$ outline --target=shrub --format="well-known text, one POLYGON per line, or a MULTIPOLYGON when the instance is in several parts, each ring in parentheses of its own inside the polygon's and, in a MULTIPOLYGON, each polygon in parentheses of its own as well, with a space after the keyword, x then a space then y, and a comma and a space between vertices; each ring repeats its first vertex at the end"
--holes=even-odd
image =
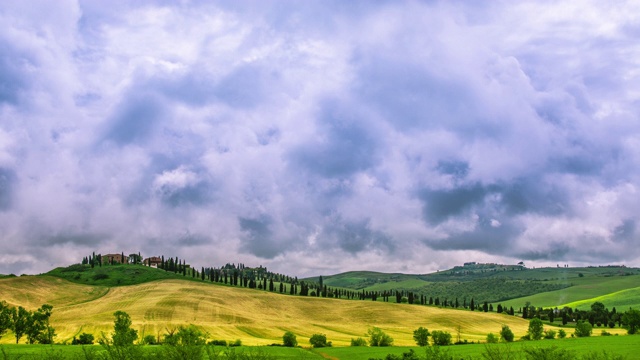
POLYGON ((242 346, 242 343, 240 339, 236 339, 233 343, 230 342, 228 346, 231 347, 238 347, 242 346))
POLYGON ((526 360, 545 360, 549 359, 558 360, 572 360, 576 359, 575 353, 564 349, 558 349, 555 345, 550 347, 542 347, 524 348, 525 356, 526 360))
POLYGON ((108 279, 109 277, 109 275, 105 273, 98 273, 93 276, 94 281, 95 280, 101 280, 108 279))
POLYGON ((147 345, 157 345, 158 343, 155 336, 150 334, 145 336, 144 336, 142 340, 142 344, 147 345))
POLYGON ((367 346, 367 341, 364 339, 360 337, 353 339, 352 337, 351 342, 351 346, 367 346))
POLYGON ((559 329, 561 330, 558 330, 558 338, 562 339, 566 338, 566 333, 563 329, 559 329))
POLYGON ((413 334, 413 338, 417 345, 420 346, 428 346, 428 339, 430 334, 427 328, 421 327, 417 328, 419 329, 414 330, 413 334))
POLYGON ((587 337, 591 335, 592 331, 592 326, 588 322, 582 321, 578 321, 576 324, 574 333, 576 337, 587 337))
POLYGON ((394 340, 380 329, 376 327, 368 329, 367 335, 369 336, 369 342, 370 346, 378 346, 383 347, 392 345, 394 340))
POLYGON ((500 336, 503 341, 508 342, 512 342, 514 339, 514 335, 508 325, 502 325, 501 331, 500 332, 500 336))
POLYGON ((450 345, 452 336, 449 332, 437 330, 434 330, 431 334, 432 340, 434 345, 443 346, 450 345))
POLYGON ((283 335, 283 345, 287 347, 295 347, 298 345, 296 336, 292 332, 288 331, 283 335))
POLYGON ((545 330, 544 333, 544 339, 554 339, 556 335, 556 332, 553 330, 545 330))
POLYGON ((77 339, 74 337, 71 344, 74 345, 90 345, 94 343, 94 336, 91 334, 86 333, 82 333, 77 339))
POLYGON ((602 330, 601 332, 601 336, 611 336, 612 334, 606 331, 607 330, 602 330))
POLYGON ((529 335, 530 339, 535 340, 540 340, 543 336, 543 324, 541 320, 537 318, 534 318, 530 320, 530 321, 527 334, 529 335))
POLYGON ((498 337, 492 333, 489 333, 486 338, 486 342, 490 344, 497 343, 498 341, 498 337))
POLYGON ((207 343, 208 345, 217 346, 227 346, 227 341, 225 340, 212 340, 207 343))
POLYGON ((329 347, 331 346, 331 342, 327 343, 327 339, 325 334, 315 334, 313 335, 312 335, 309 341, 312 345, 312 347, 316 348, 325 347, 329 347))
POLYGON ((204 352, 204 346, 206 342, 205 337, 205 333, 193 325, 186 326, 188 327, 181 326, 175 334, 171 334, 171 336, 167 337, 171 341, 168 341, 166 346, 163 346, 164 358, 167 359, 202 359, 204 352))

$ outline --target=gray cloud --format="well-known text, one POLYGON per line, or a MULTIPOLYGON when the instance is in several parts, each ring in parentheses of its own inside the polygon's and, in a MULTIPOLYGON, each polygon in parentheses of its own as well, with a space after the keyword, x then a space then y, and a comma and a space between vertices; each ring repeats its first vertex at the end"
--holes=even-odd
POLYGON ((10 209, 13 202, 13 190, 17 181, 16 176, 14 171, 0 167, 0 211, 5 211, 10 209))
POLYGON ((637 39, 639 5, 623 4, 619 12, 597 2, 456 4, 444 2, 363 2, 359 1, 251 3, 233 2, 171 4, 161 1, 100 3, 69 1, 29 8, 13 2, 0 5, 0 154, 0 246, 11 244, 11 254, 0 258, 1 272, 38 272, 81 259, 89 251, 118 251, 173 255, 210 266, 228 262, 261 263, 276 271, 297 275, 316 274, 321 269, 343 270, 363 263, 380 270, 425 272, 466 261, 470 255, 502 262, 526 261, 544 264, 562 260, 574 263, 623 262, 640 266, 637 225, 640 152, 637 116, 640 90, 636 60, 640 55, 637 39), (394 255, 413 260, 397 265, 394 255), (31 254, 50 258, 46 264, 31 254))

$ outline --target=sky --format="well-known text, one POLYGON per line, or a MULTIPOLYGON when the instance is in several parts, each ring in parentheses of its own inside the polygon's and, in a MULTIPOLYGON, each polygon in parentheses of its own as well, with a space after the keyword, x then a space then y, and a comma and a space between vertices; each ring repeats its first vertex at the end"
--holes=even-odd
POLYGON ((176 256, 199 268, 241 263, 299 277, 333 274, 351 270, 426 273, 472 261, 534 266, 623 264, 640 267, 640 3, 636 1, 249 1, 28 1, 0 2, 0 273, 35 274, 78 262, 92 252, 176 256))

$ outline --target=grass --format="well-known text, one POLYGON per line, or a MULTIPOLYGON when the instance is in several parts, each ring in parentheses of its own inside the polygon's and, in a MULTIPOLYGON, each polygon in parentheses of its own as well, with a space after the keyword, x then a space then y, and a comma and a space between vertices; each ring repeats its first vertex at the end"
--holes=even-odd
MULTIPOLYGON (((571 278, 572 286, 561 290, 546 292, 502 302, 502 306, 512 306, 516 309, 522 307, 527 302, 538 307, 560 307, 574 302, 585 301, 580 305, 591 304, 596 301, 592 299, 626 290, 636 288, 640 282, 640 275, 622 276, 606 276, 586 275, 582 277, 571 278)), ((615 299, 620 307, 627 308, 630 306, 637 306, 638 299, 631 296, 619 296, 616 300, 616 296, 611 296, 610 301, 615 299)), ((609 308, 616 306, 606 302, 602 302, 609 308)))
MULTIPOLYGON (((54 306, 51 322, 58 335, 56 342, 68 342, 83 331, 97 336, 102 332, 109 333, 113 326, 113 312, 120 310, 129 313, 140 336, 151 334, 165 333, 166 329, 191 324, 197 325, 207 332, 209 339, 240 340, 247 345, 263 345, 281 342, 283 333, 288 330, 297 335, 299 344, 305 345, 314 333, 324 333, 335 346, 348 345, 353 337, 363 337, 370 326, 378 326, 395 338, 396 345, 413 345, 412 331, 419 326, 455 332, 457 326, 461 327, 462 337, 471 341, 484 339, 488 332, 498 333, 502 324, 508 324, 518 337, 525 334, 528 322, 519 318, 501 314, 463 311, 415 305, 291 296, 179 279, 155 281, 137 285, 113 287, 86 286, 47 276, 26 276, 18 278, 0 280, 0 293, 9 295, 8 302, 34 309, 47 302, 54 306)), ((7 334, 0 342, 9 343, 13 341, 11 334, 7 334)))
MULTIPOLYGON (((441 350, 448 352, 456 359, 483 359, 482 355, 488 346, 496 347, 503 351, 509 351, 513 354, 522 354, 525 348, 542 347, 546 348, 554 346, 558 348, 573 351, 577 354, 584 354, 595 351, 605 351, 611 354, 616 354, 624 356, 629 359, 637 358, 638 345, 640 341, 640 336, 613 336, 605 337, 597 336, 587 338, 571 338, 559 340, 521 341, 508 344, 503 343, 494 345, 478 344, 458 345, 441 347, 441 350)), ((367 360, 371 358, 383 360, 388 353, 399 355, 412 349, 419 355, 424 356, 426 350, 416 347, 393 347, 348 347, 315 349, 314 351, 328 358, 340 360, 367 360)))
MULTIPOLYGON (((22 344, 18 345, 12 344, 0 345, 0 356, 3 356, 2 349, 9 359, 40 359, 44 358, 83 359, 83 346, 47 345, 28 345, 22 344)), ((321 355, 302 348, 270 347, 265 346, 257 347, 248 347, 245 346, 229 349, 238 353, 264 354, 269 355, 277 359, 322 359, 321 355)), ((101 346, 97 345, 89 346, 84 347, 89 351, 95 352, 97 354, 106 354, 101 346)), ((150 354, 162 351, 162 347, 158 346, 143 346, 145 352, 150 354)), ((215 346, 214 350, 222 351, 224 348, 215 346)))
POLYGON ((60 267, 52 270, 45 274, 46 275, 58 277, 76 283, 88 285, 95 285, 112 287, 117 286, 135 285, 157 280, 172 279, 180 279, 197 281, 201 281, 200 278, 193 278, 190 276, 185 276, 181 273, 176 273, 141 265, 105 265, 92 268, 88 265, 75 264, 68 267, 60 267))

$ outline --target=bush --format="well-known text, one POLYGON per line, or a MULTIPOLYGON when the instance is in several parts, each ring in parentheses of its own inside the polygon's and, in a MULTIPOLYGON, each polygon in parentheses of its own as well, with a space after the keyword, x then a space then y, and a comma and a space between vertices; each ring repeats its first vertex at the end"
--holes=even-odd
POLYGON ((358 346, 367 346, 367 341, 364 339, 360 337, 353 339, 352 337, 351 342, 351 346, 357 347, 358 346))
POLYGON ((602 330, 601 332, 601 336, 611 336, 612 334, 606 331, 607 330, 602 330))
POLYGON ((242 343, 240 339, 236 339, 232 344, 231 342, 227 345, 230 347, 238 347, 242 346, 242 343))
POLYGON ((94 281, 95 280, 101 280, 108 279, 109 277, 109 275, 105 273, 98 273, 93 276, 94 281))
POLYGON ((559 329, 561 330, 558 330, 558 338, 562 339, 566 338, 566 333, 563 329, 559 329))
POLYGON ((145 335, 142 340, 142 344, 147 345, 157 345, 158 343, 155 336, 153 335, 145 335))
POLYGON ((498 337, 492 333, 489 333, 486 338, 486 342, 490 344, 493 344, 498 342, 498 337))
POLYGON ((574 333, 576 337, 588 337, 591 335, 592 331, 592 326, 588 322, 582 321, 578 321, 576 324, 574 333))
POLYGON ((327 339, 325 334, 315 334, 313 335, 312 335, 309 341, 312 345, 312 347, 316 348, 325 347, 329 347, 331 346, 331 342, 327 343, 327 339))
POLYGON ((71 344, 74 345, 92 345, 94 342, 94 336, 91 334, 86 333, 82 333, 77 339, 74 337, 71 344))
POLYGON ((432 339, 434 345, 441 346, 443 346, 450 345, 452 336, 449 332, 437 330, 434 330, 431 335, 432 339))
POLYGON ((536 347, 532 348, 524 348, 525 356, 526 360, 545 360, 549 359, 558 360, 572 360, 576 359, 575 353, 564 349, 558 349, 555 345, 550 347, 546 347, 540 348, 536 347))
POLYGON ((164 358, 167 359, 202 359, 204 352, 204 346, 206 342, 204 333, 194 325, 190 325, 186 327, 181 326, 176 333, 167 337, 169 340, 166 346, 163 346, 164 358))
POLYGON ((556 335, 556 332, 553 330, 545 330, 544 333, 544 339, 554 339, 556 335))
POLYGON ((298 345, 296 336, 292 332, 288 331, 283 335, 283 345, 287 347, 295 347, 298 345))
POLYGON ((225 340, 212 340, 207 343, 208 345, 217 346, 227 346, 227 341, 225 340))
POLYGON ((503 341, 508 342, 512 342, 514 339, 514 335, 508 325, 502 325, 501 331, 500 332, 500 336, 503 341))
POLYGON ((367 335, 369 336, 369 342, 370 346, 378 346, 382 347, 391 346, 394 340, 380 329, 376 327, 368 329, 367 335))
POLYGON ((534 318, 530 320, 530 321, 528 329, 528 334, 531 340, 540 340, 543 336, 543 324, 541 320, 537 318, 534 318))
POLYGON ((428 339, 430 334, 427 328, 421 327, 417 328, 419 329, 414 330, 413 334, 413 338, 417 345, 422 347, 423 346, 428 346, 428 339))

